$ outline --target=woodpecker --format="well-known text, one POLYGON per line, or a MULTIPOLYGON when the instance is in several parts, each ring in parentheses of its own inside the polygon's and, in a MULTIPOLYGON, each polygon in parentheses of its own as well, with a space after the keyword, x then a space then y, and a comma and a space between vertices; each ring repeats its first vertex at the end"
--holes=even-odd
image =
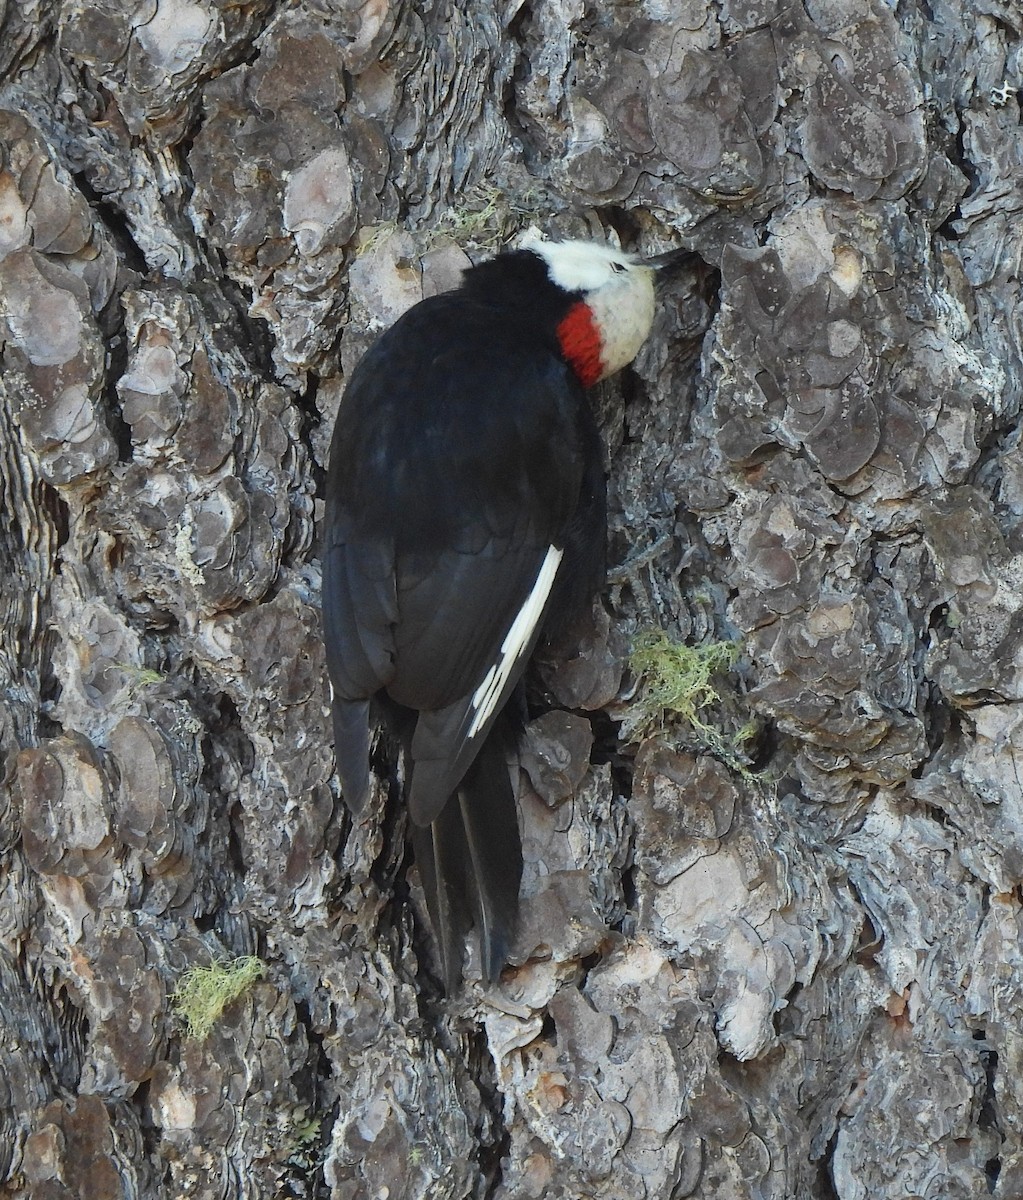
POLYGON ((536 643, 583 609, 603 584, 606 514, 601 442, 584 390, 631 362, 650 331, 654 313, 654 267, 618 250, 590 242, 559 241, 506 252, 466 270, 460 288, 418 302, 379 338, 358 364, 346 386, 333 435, 326 489, 322 608, 339 780, 350 811, 360 813, 370 792, 370 743, 380 723, 400 742, 413 848, 439 950, 444 986, 450 995, 461 979, 464 937, 474 923, 479 929, 484 980, 492 985, 505 962, 517 920, 522 853, 508 757, 521 723, 511 702, 536 643))

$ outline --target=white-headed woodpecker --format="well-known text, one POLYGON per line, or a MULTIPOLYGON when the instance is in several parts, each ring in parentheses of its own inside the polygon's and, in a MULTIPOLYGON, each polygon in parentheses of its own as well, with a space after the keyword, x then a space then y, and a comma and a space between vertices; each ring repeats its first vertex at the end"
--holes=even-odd
POLYGON ((479 930, 484 977, 491 984, 506 960, 517 917, 522 854, 507 752, 521 721, 505 712, 537 641, 584 608, 603 582, 606 521, 601 442, 584 390, 632 361, 650 330, 654 312, 653 267, 598 243, 542 241, 471 267, 457 290, 421 301, 401 317, 367 352, 348 381, 334 431, 327 484, 322 602, 327 660, 332 687, 336 758, 343 796, 353 813, 362 809, 370 788, 369 760, 373 730, 381 721, 402 744, 403 784, 416 859, 439 949, 445 988, 455 990, 461 975, 464 936, 474 921, 479 930))

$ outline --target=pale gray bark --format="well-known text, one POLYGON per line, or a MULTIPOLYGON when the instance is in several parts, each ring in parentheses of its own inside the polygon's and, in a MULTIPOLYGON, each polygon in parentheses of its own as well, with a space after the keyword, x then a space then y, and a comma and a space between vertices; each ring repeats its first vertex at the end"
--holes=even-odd
POLYGON ((859 1200, 1023 1195, 1023 717, 1023 454, 1020 447, 1020 8, 998 0, 680 0, 658 3, 255 0, 0 0, 0 751, 0 1195, 15 1197, 239 1197, 859 1200), (592 622, 538 674, 521 775, 526 870, 519 966, 486 998, 470 961, 467 996, 439 1002, 401 832, 384 796, 354 829, 335 790, 318 619, 317 494, 344 376, 381 327, 530 223, 556 235, 614 237, 649 252, 688 244, 703 261, 669 291, 638 363, 597 396, 611 474, 610 584, 592 622), (635 634, 652 627, 692 644, 741 643, 702 733, 678 714, 651 721, 627 658, 635 634), (169 999, 186 969, 242 954, 259 954, 267 971, 200 1042, 187 1039, 169 999), (729 739, 752 718, 758 729, 743 761, 729 739))

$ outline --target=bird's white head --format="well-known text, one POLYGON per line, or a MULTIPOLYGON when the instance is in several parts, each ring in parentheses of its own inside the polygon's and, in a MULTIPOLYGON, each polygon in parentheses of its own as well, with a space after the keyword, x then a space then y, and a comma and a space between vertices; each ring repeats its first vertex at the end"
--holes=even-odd
POLYGON ((566 357, 587 386, 616 372, 633 360, 651 330, 654 314, 654 269, 634 256, 598 243, 579 241, 548 242, 536 241, 526 247, 545 261, 551 282, 566 292, 580 297, 557 330, 566 357))

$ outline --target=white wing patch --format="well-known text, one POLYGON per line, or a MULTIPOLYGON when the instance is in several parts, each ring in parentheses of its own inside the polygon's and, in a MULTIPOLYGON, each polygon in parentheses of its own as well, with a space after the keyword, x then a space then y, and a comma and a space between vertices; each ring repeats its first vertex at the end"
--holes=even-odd
POLYGON ((508 630, 501 647, 501 657, 490 669, 472 696, 470 710, 474 715, 466 736, 471 739, 487 722, 493 714, 516 664, 526 650, 541 618, 563 555, 563 550, 550 545, 532 589, 508 630))

